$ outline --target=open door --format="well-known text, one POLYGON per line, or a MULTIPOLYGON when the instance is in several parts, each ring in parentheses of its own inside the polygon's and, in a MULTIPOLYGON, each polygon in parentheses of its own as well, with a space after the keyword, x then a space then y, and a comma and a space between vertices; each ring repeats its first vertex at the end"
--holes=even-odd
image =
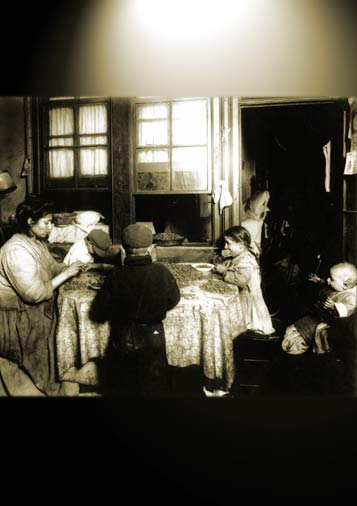
MULTIPOLYGON (((330 264, 342 260, 343 250, 342 204, 343 185, 345 121, 344 111, 348 106, 348 101, 323 99, 319 100, 306 99, 286 100, 241 100, 240 104, 241 111, 242 197, 243 201, 257 190, 268 190, 270 194, 269 209, 263 232, 262 243, 263 249, 261 259, 268 291, 276 281, 275 276, 280 280, 269 295, 272 312, 279 311, 279 305, 272 301, 285 299, 288 285, 305 277, 310 271, 325 275, 330 264)), ((289 311, 284 316, 293 319, 294 313, 289 311)))

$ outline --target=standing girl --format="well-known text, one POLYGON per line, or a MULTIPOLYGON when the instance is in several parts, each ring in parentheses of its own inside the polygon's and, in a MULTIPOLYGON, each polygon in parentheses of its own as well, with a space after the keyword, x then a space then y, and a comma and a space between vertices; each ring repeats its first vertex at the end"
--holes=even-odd
POLYGON ((222 253, 223 261, 215 265, 215 271, 220 274, 225 282, 233 284, 239 287, 240 297, 243 316, 245 319, 245 329, 268 335, 275 333, 269 313, 262 294, 260 269, 256 258, 250 247, 251 243, 251 237, 248 231, 242 226, 233 226, 224 232, 225 245, 222 253))

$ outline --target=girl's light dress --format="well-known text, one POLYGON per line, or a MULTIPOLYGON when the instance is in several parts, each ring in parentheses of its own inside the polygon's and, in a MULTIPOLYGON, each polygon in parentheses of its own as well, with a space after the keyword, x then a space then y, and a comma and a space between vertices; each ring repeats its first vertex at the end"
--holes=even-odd
POLYGON ((227 259, 222 263, 228 268, 223 277, 224 281, 238 286, 239 290, 243 316, 245 320, 245 330, 252 330, 263 334, 270 335, 275 333, 269 311, 264 300, 261 288, 261 282, 260 269, 256 259, 248 250, 231 259, 227 259))

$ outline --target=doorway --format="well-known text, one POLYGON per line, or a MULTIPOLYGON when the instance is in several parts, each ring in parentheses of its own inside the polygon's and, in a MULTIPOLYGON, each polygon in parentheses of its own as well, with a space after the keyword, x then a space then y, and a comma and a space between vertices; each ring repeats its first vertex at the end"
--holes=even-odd
POLYGON ((317 272, 321 277, 327 274, 330 265, 342 259, 342 208, 344 129, 344 110, 348 108, 347 100, 303 101, 290 102, 245 104, 242 99, 241 110, 242 196, 243 202, 256 191, 268 190, 270 194, 269 211, 263 229, 261 261, 265 294, 270 311, 290 322, 297 316, 308 273, 317 272))

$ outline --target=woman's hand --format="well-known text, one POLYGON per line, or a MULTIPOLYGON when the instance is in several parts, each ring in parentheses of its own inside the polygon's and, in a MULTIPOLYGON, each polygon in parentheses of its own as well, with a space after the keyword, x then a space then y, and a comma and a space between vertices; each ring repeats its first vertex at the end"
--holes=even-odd
POLYGON ((79 272, 83 270, 82 267, 86 265, 81 262, 77 261, 68 266, 68 268, 64 270, 65 274, 66 272, 67 278, 70 278, 77 275, 79 272))
POLYGON ((86 265, 81 262, 78 261, 73 263, 67 267, 59 274, 51 280, 52 285, 53 289, 57 288, 69 279, 75 276, 81 271, 82 271, 82 267, 86 265))

